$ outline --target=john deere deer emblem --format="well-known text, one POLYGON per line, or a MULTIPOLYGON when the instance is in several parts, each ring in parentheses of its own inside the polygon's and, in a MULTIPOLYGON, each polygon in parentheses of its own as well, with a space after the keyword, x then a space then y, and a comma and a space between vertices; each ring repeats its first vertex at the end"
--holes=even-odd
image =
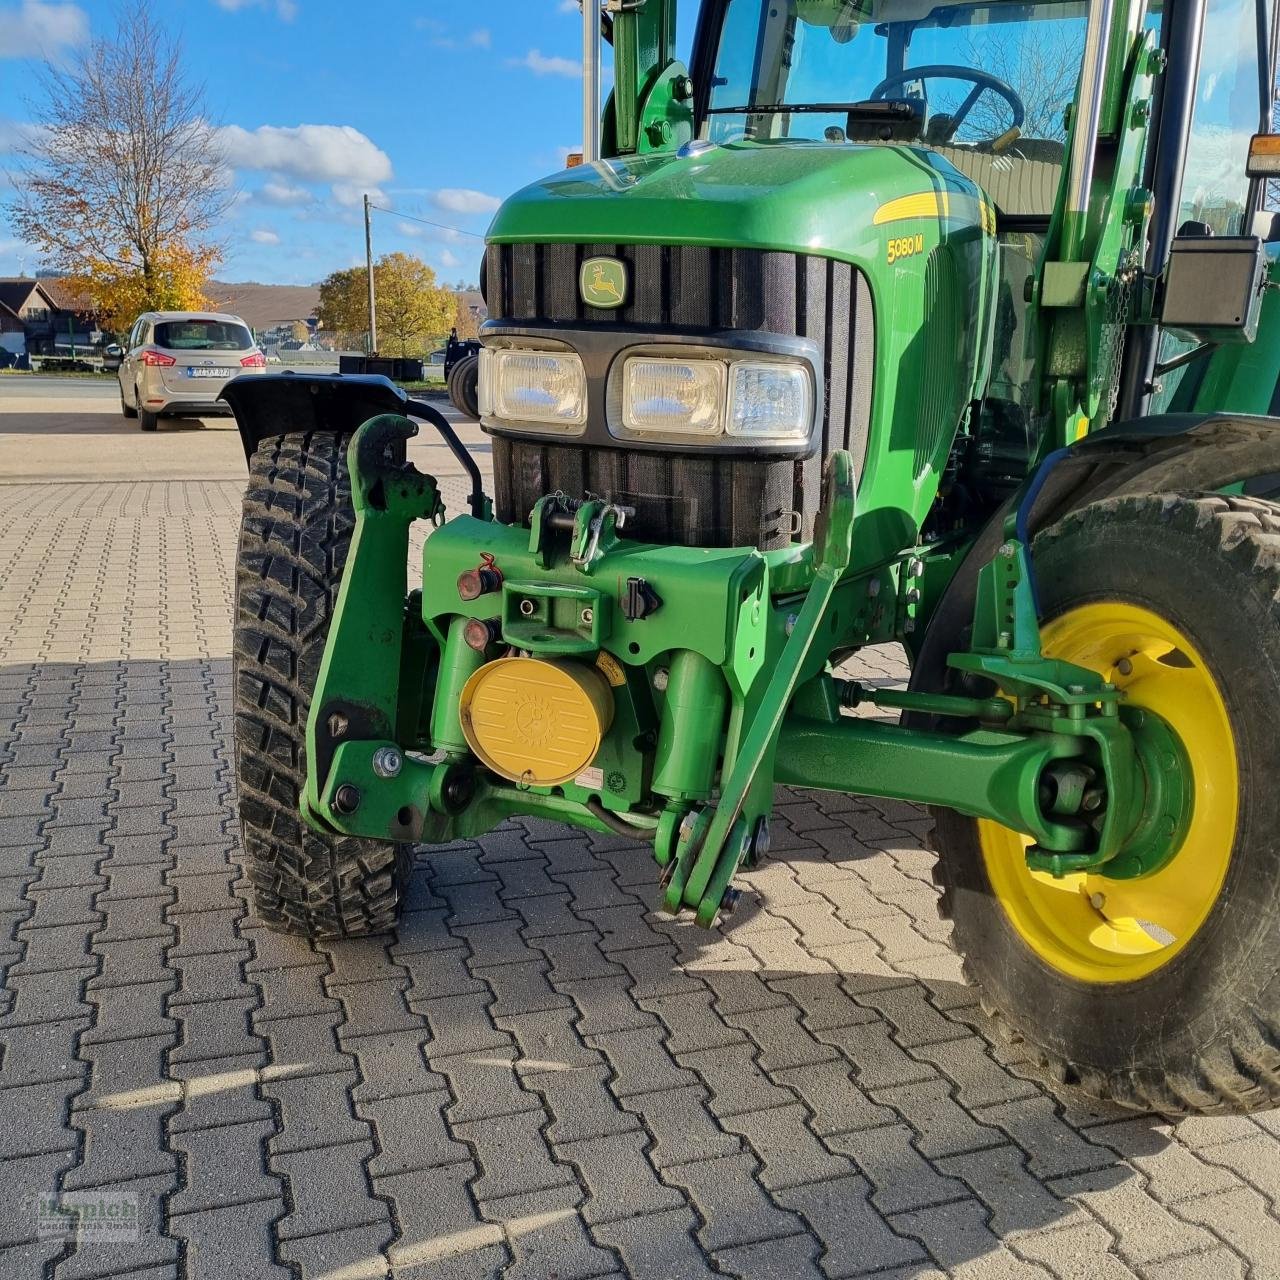
POLYGON ((586 260, 583 264, 580 275, 580 289, 583 300, 590 308, 613 309, 623 306, 626 300, 627 284, 627 273, 625 264, 618 259, 598 257, 586 260))

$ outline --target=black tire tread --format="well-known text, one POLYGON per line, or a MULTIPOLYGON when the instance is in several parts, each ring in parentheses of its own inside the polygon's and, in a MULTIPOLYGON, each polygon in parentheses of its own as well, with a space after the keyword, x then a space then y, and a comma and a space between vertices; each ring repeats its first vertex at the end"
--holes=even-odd
POLYGON ((470 355, 462 359, 453 367, 448 378, 447 387, 450 400, 459 411, 469 418, 479 418, 477 384, 479 359, 479 355, 470 355))
POLYGON ((408 871, 408 846, 318 834, 303 822, 298 807, 305 779, 305 724, 355 522, 345 461, 346 439, 318 433, 264 440, 253 457, 243 507, 236 573, 237 603, 233 656, 236 769, 240 817, 257 914, 270 928, 319 940, 373 934, 393 929, 408 871))
MULTIPOLYGON (((977 991, 981 1007, 1002 1039, 1023 1045, 1052 1079, 1126 1108, 1177 1115, 1235 1114, 1280 1105, 1280 972, 1273 976, 1255 1007, 1241 1011, 1189 1070, 1162 1073, 1104 1072, 1073 1063, 1034 1043, 985 992, 968 958, 963 939, 957 939, 965 978, 977 991)), ((1037 538, 1038 551, 1047 540, 1071 537, 1085 520, 1108 520, 1123 507, 1160 505, 1173 519, 1189 519, 1214 528, 1224 564, 1267 581, 1274 600, 1280 602, 1280 506, 1264 500, 1229 495, 1164 493, 1124 496, 1102 500, 1072 512, 1037 538)), ((952 869, 941 843, 936 823, 927 841, 937 857, 933 870, 940 919, 954 922, 952 869)))

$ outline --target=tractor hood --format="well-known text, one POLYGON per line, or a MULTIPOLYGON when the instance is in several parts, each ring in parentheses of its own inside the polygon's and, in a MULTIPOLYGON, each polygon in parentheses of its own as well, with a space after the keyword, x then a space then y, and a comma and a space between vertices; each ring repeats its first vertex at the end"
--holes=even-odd
POLYGON ((882 260, 884 244, 909 219, 947 219, 950 233, 983 223, 978 188, 939 155, 907 146, 856 145, 790 141, 685 147, 679 152, 611 159, 565 171, 528 186, 508 199, 496 216, 488 234, 490 242, 660 243, 735 247, 817 254, 869 265, 882 260))

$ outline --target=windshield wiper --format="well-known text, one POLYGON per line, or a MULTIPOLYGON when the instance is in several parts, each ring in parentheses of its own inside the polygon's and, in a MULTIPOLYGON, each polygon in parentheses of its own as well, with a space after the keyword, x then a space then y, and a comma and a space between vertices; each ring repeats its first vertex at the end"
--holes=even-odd
POLYGON ((709 108, 707 114, 750 114, 801 113, 820 114, 843 113, 851 117, 872 120, 887 118, 900 120, 915 119, 919 115, 916 109, 909 101, 902 99, 886 99, 849 102, 815 103, 779 103, 709 108))

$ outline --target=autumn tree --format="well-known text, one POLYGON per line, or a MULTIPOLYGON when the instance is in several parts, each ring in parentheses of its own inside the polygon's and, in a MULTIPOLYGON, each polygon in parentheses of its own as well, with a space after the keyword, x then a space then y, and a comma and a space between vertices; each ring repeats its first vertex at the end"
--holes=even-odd
POLYGON ((459 338, 464 340, 479 338, 479 323, 477 317, 466 300, 465 293, 460 290, 453 293, 455 312, 453 324, 459 338))
MULTIPOLYGON (((423 353, 428 344, 448 332, 455 314, 454 294, 437 284, 434 270, 418 257, 402 253, 384 255, 374 266, 378 332, 383 352, 401 356, 423 353)), ((349 336, 368 332, 367 271, 360 267, 334 272, 321 283, 317 314, 325 329, 349 336)))
POLYGON ((204 304, 203 286, 221 253, 210 235, 231 201, 216 133, 208 124, 202 88, 187 80, 179 46, 155 21, 146 0, 129 0, 119 11, 113 35, 97 38, 68 65, 47 65, 39 75, 36 99, 30 104, 34 126, 22 155, 25 165, 20 195, 8 211, 18 236, 37 250, 47 266, 70 278, 71 286, 95 302, 104 328, 120 331, 145 309, 190 309, 204 304))

